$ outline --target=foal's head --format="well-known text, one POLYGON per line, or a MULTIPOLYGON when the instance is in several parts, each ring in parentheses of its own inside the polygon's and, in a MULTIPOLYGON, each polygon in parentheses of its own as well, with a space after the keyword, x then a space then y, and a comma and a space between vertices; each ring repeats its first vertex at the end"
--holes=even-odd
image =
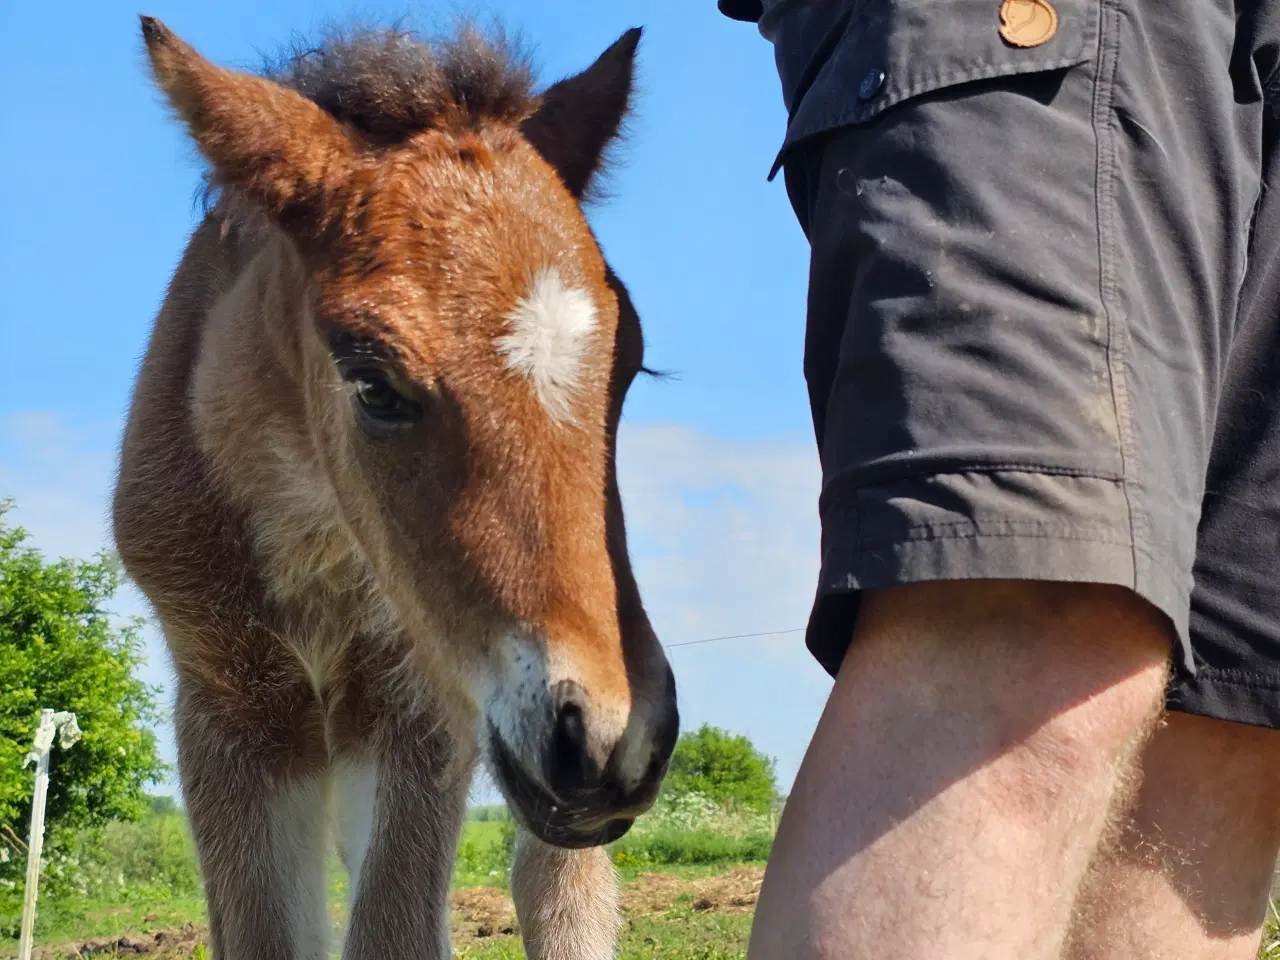
POLYGON ((143 32, 156 78, 210 164, 213 181, 279 228, 306 281, 297 306, 297 381, 312 442, 347 526, 435 684, 478 721, 494 772, 521 819, 540 838, 565 847, 613 840, 652 802, 670 755, 678 724, 672 675, 644 612, 629 564, 615 470, 615 436, 624 396, 642 364, 642 332, 625 290, 608 268, 579 205, 627 110, 638 31, 626 33, 589 68, 533 97, 526 68, 470 33, 440 48, 391 34, 366 35, 299 59, 281 83, 213 67, 158 21, 143 18, 143 32))

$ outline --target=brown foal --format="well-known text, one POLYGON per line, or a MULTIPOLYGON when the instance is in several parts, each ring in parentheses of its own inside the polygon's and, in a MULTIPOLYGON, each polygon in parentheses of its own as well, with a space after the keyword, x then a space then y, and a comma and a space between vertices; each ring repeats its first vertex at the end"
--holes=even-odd
POLYGON ((447 892, 472 770, 484 758, 522 826, 512 883, 529 956, 573 960, 612 957, 618 926, 616 880, 603 849, 653 803, 678 731, 674 678, 646 616, 630 566, 615 470, 615 438, 624 397, 643 364, 641 326, 624 288, 605 262, 580 206, 628 109, 639 30, 628 31, 589 68, 534 95, 527 64, 470 28, 434 44, 392 30, 337 37, 260 77, 214 67, 157 20, 144 17, 141 27, 155 80, 209 164, 213 202, 187 247, 159 313, 135 389, 114 502, 115 539, 127 569, 156 611, 177 671, 176 725, 181 782, 205 880, 214 953, 221 960, 319 960, 328 956, 324 868, 330 799, 354 890, 344 958, 448 957, 447 892))

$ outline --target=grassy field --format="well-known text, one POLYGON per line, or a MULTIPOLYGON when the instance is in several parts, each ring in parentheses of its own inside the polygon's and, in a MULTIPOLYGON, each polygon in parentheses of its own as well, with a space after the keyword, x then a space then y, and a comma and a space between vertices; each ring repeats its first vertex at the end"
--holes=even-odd
MULTIPOLYGON (((688 803, 670 805, 610 850, 623 883, 624 925, 618 960, 726 960, 743 957, 771 836, 768 818, 734 815, 688 803)), ((90 956, 111 957, 145 954, 160 960, 206 960, 204 907, 182 815, 163 811, 138 824, 117 824, 49 863, 42 892, 36 955, 42 960, 90 956)), ((507 888, 511 825, 491 815, 466 823, 456 864, 452 908, 455 956, 469 960, 515 960, 524 956, 507 888)), ((15 956, 21 891, 0 888, 0 957, 15 956)), ((335 946, 346 920, 347 876, 335 857, 330 860, 329 887, 335 946)), ((1280 918, 1273 914, 1259 957, 1280 960, 1280 918)))
MULTIPOLYGON (((36 956, 42 960, 77 957, 150 955, 165 960, 205 960, 205 911, 184 818, 176 811, 157 811, 138 824, 114 824, 51 857, 42 880, 36 956)), ((670 802, 610 850, 623 884, 624 926, 619 958, 702 960, 743 957, 753 909, 772 837, 768 817, 726 813, 699 802, 670 802)), ((493 811, 480 811, 465 825, 455 865, 452 917, 456 957, 484 960, 524 957, 507 888, 513 826, 493 811)), ((20 886, 0 887, 0 957, 15 956, 20 918, 20 886)), ((340 942, 349 894, 347 875, 336 857, 330 857, 328 883, 335 945, 340 942)))

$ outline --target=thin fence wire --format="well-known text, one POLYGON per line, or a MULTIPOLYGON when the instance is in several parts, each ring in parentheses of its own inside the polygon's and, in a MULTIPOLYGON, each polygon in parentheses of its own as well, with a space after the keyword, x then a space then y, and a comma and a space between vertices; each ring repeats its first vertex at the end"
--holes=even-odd
POLYGON ((805 628, 792 628, 792 629, 756 632, 712 637, 664 645, 666 650, 721 641, 786 635, 804 632, 805 628))

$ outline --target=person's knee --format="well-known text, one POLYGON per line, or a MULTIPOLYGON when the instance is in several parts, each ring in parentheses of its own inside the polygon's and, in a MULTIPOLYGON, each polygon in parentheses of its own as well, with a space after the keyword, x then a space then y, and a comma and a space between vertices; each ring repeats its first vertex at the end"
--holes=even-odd
POLYGON ((1042 766, 1045 778, 1072 778, 1130 756, 1147 736, 1161 710, 1173 635, 1165 617, 1127 589, 1102 585, 1012 581, 956 581, 910 585, 869 593, 863 600, 859 624, 832 696, 839 698, 895 700, 898 713, 933 712, 939 725, 971 725, 975 736, 986 737, 993 753, 1021 752, 1027 763, 1042 766))

